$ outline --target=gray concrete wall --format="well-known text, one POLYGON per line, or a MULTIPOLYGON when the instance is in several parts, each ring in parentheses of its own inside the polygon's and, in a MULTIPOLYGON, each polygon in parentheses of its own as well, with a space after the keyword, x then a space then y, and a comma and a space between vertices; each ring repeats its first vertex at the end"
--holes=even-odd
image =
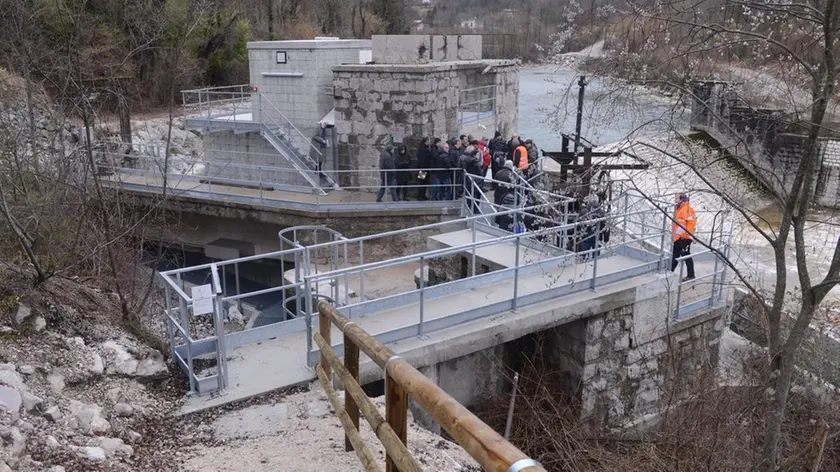
MULTIPOLYGON (((412 152, 421 136, 447 137, 459 133, 458 118, 459 90, 502 83, 497 99, 505 108, 505 113, 499 115, 501 129, 515 129, 517 116, 514 111, 518 105, 518 71, 515 61, 469 61, 419 65, 385 65, 339 66, 334 68, 336 119, 336 130, 338 137, 338 164, 340 169, 377 169, 379 152, 387 145, 392 143, 395 128, 400 127, 412 152), (490 65, 494 66, 486 74, 481 73, 490 65)), ((378 181, 372 178, 365 182, 346 181, 343 185, 377 185, 378 181)), ((494 129, 488 129, 487 134, 492 137, 494 129)))
POLYGON ((476 35, 372 35, 372 42, 373 46, 372 55, 373 62, 381 64, 421 64, 431 62, 440 62, 482 59, 482 36, 476 35))
POLYGON ((306 139, 301 139, 299 145, 307 146, 311 138, 321 135, 318 121, 332 109, 334 104, 330 89, 333 80, 332 67, 341 64, 359 64, 359 51, 371 49, 371 40, 314 40, 310 41, 269 41, 248 43, 251 84, 278 109, 262 103, 256 93, 251 97, 255 116, 261 116, 266 123, 275 122, 280 125, 286 125, 281 113, 299 129, 306 139), (286 52, 286 64, 277 64, 277 51, 286 52))
POLYGON ((258 133, 249 133, 237 134, 230 131, 208 133, 203 138, 205 159, 213 163, 205 163, 205 175, 218 177, 251 181, 266 184, 277 184, 307 187, 312 187, 286 158, 258 133), (238 165, 267 166, 265 168, 238 168, 225 164, 238 165))

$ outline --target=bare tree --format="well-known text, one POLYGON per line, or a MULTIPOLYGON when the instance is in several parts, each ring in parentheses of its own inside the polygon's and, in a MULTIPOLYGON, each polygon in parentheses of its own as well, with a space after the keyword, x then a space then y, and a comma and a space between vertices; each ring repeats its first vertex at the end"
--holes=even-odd
POLYGON ((780 99, 790 98, 786 108, 802 121, 786 125, 800 132, 802 145, 796 163, 789 170, 769 165, 768 149, 756 146, 745 138, 734 144, 731 151, 736 152, 743 165, 760 173, 773 173, 781 184, 770 191, 781 216, 778 225, 769 222, 752 208, 739 202, 731 190, 703 174, 708 162, 683 161, 712 189, 738 212, 747 226, 765 240, 774 254, 775 275, 770 287, 759 286, 741 271, 735 261, 728 261, 740 279, 740 283, 757 296, 767 329, 767 381, 768 409, 759 468, 775 471, 782 457, 782 427, 798 354, 808 334, 809 327, 829 291, 840 282, 840 240, 831 242, 826 251, 829 262, 826 270, 818 271, 809 263, 806 245, 807 222, 813 211, 812 199, 821 158, 820 137, 830 131, 830 116, 835 97, 839 52, 837 41, 840 21, 836 0, 806 0, 801 2, 707 1, 692 2, 666 0, 650 2, 628 2, 614 17, 611 44, 616 53, 605 72, 648 84, 679 91, 689 101, 706 99, 695 94, 695 80, 719 77, 728 70, 745 71, 739 78, 750 77, 749 73, 770 75, 787 91, 802 89, 808 100, 795 100, 796 92, 776 96, 780 99), (795 271, 798 288, 789 284, 787 275, 795 271), (795 288, 801 292, 801 300, 791 295, 795 288), (795 255, 792 265, 786 256, 789 251, 795 255))

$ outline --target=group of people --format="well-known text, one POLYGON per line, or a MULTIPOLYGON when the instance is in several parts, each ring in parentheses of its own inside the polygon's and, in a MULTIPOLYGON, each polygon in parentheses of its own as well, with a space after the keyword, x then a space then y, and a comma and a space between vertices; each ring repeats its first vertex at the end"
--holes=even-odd
POLYGON ((534 173, 539 157, 539 150, 531 139, 521 140, 517 133, 506 141, 498 130, 492 140, 476 139, 471 135, 463 135, 446 140, 430 137, 423 138, 416 151, 416 159, 412 159, 405 145, 387 146, 379 156, 380 186, 376 199, 379 203, 389 190, 393 201, 407 200, 411 187, 417 188, 416 199, 421 200, 451 200, 463 194, 473 196, 477 188, 484 189, 484 178, 502 177, 504 182, 513 181, 511 171, 527 176, 534 173), (467 176, 463 189, 457 181, 461 171, 467 176))

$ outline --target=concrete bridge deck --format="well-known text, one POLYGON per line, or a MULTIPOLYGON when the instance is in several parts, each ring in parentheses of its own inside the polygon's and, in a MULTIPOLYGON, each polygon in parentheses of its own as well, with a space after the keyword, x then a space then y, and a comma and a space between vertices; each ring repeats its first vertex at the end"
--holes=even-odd
MULTIPOLYGON (((425 337, 415 336, 391 343, 390 347, 417 367, 432 365, 514 339, 621 305, 633 302, 637 287, 648 283, 675 284, 674 276, 669 273, 645 273, 629 276, 640 261, 623 256, 612 256, 598 260, 598 278, 607 282, 593 290, 588 288, 593 274, 593 262, 571 265, 520 278, 518 286, 518 297, 538 296, 552 290, 569 293, 515 309, 498 309, 498 305, 509 304, 513 294, 513 278, 425 301, 424 306, 425 323, 431 327, 435 321, 458 315, 472 316, 496 312, 453 327, 429 332, 425 337)), ((316 378, 314 370, 308 366, 302 354, 307 351, 307 332, 299 331, 255 344, 246 345, 228 351, 229 386, 221 396, 191 396, 180 410, 185 414, 244 399, 286 387, 305 384, 316 378)), ((420 303, 416 303, 353 319, 360 327, 375 335, 415 326, 420 316, 420 303)), ((683 292, 687 301, 706 298, 711 294, 710 283, 699 282, 683 292)), ((369 362, 361 368, 364 381, 377 380, 382 377, 369 362)), ((333 345, 342 353, 341 333, 333 327, 332 335, 333 345)), ((701 263, 697 265, 698 276, 712 271, 710 263, 701 263)), ((317 316, 313 316, 313 330, 317 330, 317 316)))

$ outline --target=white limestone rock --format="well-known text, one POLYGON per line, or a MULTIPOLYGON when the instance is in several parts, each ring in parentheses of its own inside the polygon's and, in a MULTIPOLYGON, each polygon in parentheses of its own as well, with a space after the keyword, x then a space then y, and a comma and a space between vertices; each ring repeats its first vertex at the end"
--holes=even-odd
POLYGON ((57 422, 62 416, 60 409, 54 405, 45 410, 43 414, 44 418, 51 422, 57 422))
POLYGON ((46 320, 41 316, 36 316, 38 317, 35 317, 32 323, 33 330, 37 333, 37 332, 41 332, 46 328, 47 324, 46 320))
POLYGON ((34 410, 40 410, 43 404, 43 399, 27 391, 23 391, 21 395, 22 399, 22 403, 25 411, 30 412, 34 410))
POLYGON ((31 308, 27 305, 22 303, 17 306, 14 315, 13 313, 12 319, 15 325, 20 326, 32 315, 31 308))
POLYGON ((0 370, 0 385, 5 385, 19 391, 19 392, 28 390, 28 389, 20 375, 14 370, 0 370))
POLYGON ((139 442, 142 438, 141 434, 134 431, 129 431, 128 434, 128 438, 130 442, 135 444, 139 442))
POLYGON ((48 435, 45 440, 45 445, 50 449, 56 449, 60 447, 60 444, 58 440, 53 436, 52 435, 48 435))
POLYGON ((23 365, 19 367, 18 372, 23 375, 29 376, 34 374, 36 372, 36 368, 34 366, 30 365, 23 365))
POLYGON ((14 414, 14 413, 18 413, 22 405, 22 398, 19 391, 11 387, 3 385, 0 385, 0 410, 4 410, 14 414))
POLYGON ((117 416, 122 417, 131 417, 135 411, 131 405, 124 403, 117 403, 114 407, 114 412, 117 416))
POLYGON ((70 405, 71 417, 68 424, 71 428, 77 429, 84 434, 101 434, 106 433, 111 429, 111 425, 102 415, 102 408, 95 404, 87 405, 74 400, 70 405))
POLYGON ((106 454, 104 450, 100 447, 76 447, 75 450, 78 456, 89 460, 93 462, 100 462, 106 460, 106 454))
POLYGON ((2 438, 3 450, 5 454, 11 457, 20 457, 26 448, 26 438, 17 427, 9 427, 0 431, 0 440, 2 438))
POLYGON ((129 457, 133 455, 134 451, 132 447, 125 444, 120 438, 100 437, 99 440, 99 446, 104 450, 107 457, 121 456, 122 457, 129 457))
POLYGON ((109 375, 119 375, 136 378, 138 380, 153 380, 168 376, 168 370, 161 353, 153 349, 142 347, 124 337, 117 341, 110 340, 103 343, 98 347, 104 361, 105 373, 109 375))
POLYGON ((65 381, 64 376, 56 372, 51 372, 47 377, 47 381, 53 394, 60 395, 65 387, 65 381))

